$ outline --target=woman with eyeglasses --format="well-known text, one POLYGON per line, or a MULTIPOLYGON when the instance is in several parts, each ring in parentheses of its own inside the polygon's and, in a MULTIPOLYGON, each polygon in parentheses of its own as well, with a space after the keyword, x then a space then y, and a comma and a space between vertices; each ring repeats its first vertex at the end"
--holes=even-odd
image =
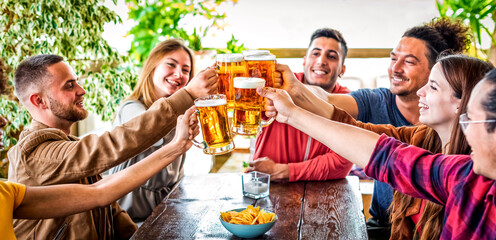
MULTIPOLYGON (((338 154, 363 168, 368 176, 389 184, 395 189, 413 197, 426 199, 446 207, 439 239, 496 239, 496 70, 491 70, 473 89, 465 109, 460 104, 455 114, 467 113, 467 120, 462 119, 451 123, 463 125, 465 138, 472 150, 471 155, 450 155, 436 154, 421 148, 403 143, 384 134, 380 136, 376 133, 318 116, 295 105, 285 90, 279 89, 256 89, 260 95, 271 100, 266 108, 268 117, 275 117, 277 121, 286 123, 304 132, 329 147, 338 154)), ((436 122, 442 119, 429 112, 433 108, 428 97, 421 96, 422 115, 421 121, 429 121, 433 130, 446 132, 436 122)), ((447 149, 456 144, 451 138, 447 143, 442 133, 438 132, 442 149, 447 149)), ((433 71, 441 67, 445 67, 442 62, 434 67, 433 71)), ((431 80, 438 80, 435 72, 431 74, 431 80)), ((448 110, 452 110, 450 102, 444 102, 448 110)), ((463 88, 462 96, 469 93, 463 88)), ((455 94, 454 102, 460 101, 455 94)), ((437 88, 443 88, 441 83, 437 88)), ((428 141, 425 139, 418 142, 428 141)))
MULTIPOLYGON (((428 83, 418 91, 420 112, 419 120, 422 125, 411 127, 395 127, 391 125, 377 125, 358 121, 342 110, 327 104, 327 108, 318 104, 312 109, 306 109, 316 113, 325 109, 329 113, 325 116, 333 120, 354 125, 381 134, 385 134, 406 143, 417 146, 435 153, 452 154, 470 154, 470 148, 460 126, 464 126, 464 115, 459 116, 466 111, 467 104, 473 88, 493 66, 489 63, 463 55, 449 55, 440 58, 432 68, 428 83)), ((439 239, 442 230, 444 213, 444 207, 440 205, 427 200, 417 199, 399 192, 395 191, 391 207, 391 239, 439 239)))

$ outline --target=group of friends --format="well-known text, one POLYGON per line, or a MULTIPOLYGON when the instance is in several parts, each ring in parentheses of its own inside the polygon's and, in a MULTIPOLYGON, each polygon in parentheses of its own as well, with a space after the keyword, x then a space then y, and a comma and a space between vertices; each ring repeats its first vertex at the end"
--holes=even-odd
MULTIPOLYGON (((391 61, 388 70, 391 88, 361 89, 351 92, 337 81, 346 71, 347 43, 340 32, 331 28, 318 29, 312 34, 303 65, 304 73, 293 73, 287 65, 276 64, 277 88, 259 88, 257 93, 269 99, 265 114, 278 120, 262 130, 257 138, 254 156, 247 171, 267 172, 274 181, 317 181, 345 178, 354 164, 362 168, 368 176, 376 179, 367 228, 369 239, 496 239, 496 173, 496 72, 490 63, 463 55, 470 42, 469 29, 459 22, 440 18, 407 30, 391 53, 391 61)), ((112 130, 101 135, 89 135, 80 139, 69 134, 71 126, 88 115, 83 103, 85 92, 72 68, 58 55, 36 55, 23 60, 15 71, 14 80, 15 94, 33 117, 30 127, 23 130, 16 145, 9 150, 9 182, 0 182, 0 232, 12 239, 127 239, 171 190, 183 175, 184 154, 199 131, 193 103, 194 99, 216 93, 218 85, 215 68, 207 68, 194 75, 194 55, 181 40, 169 39, 156 45, 145 62, 133 93, 123 102, 117 111, 112 130)))

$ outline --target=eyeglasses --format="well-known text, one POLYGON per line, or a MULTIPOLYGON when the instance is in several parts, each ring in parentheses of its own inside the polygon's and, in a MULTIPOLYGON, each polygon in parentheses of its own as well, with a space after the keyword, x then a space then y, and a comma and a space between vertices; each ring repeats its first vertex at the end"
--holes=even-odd
POLYGON ((496 122, 496 120, 495 119, 487 120, 469 120, 467 113, 463 113, 465 114, 461 114, 459 118, 459 123, 463 132, 465 133, 467 128, 468 128, 469 124, 477 123, 481 123, 496 122))

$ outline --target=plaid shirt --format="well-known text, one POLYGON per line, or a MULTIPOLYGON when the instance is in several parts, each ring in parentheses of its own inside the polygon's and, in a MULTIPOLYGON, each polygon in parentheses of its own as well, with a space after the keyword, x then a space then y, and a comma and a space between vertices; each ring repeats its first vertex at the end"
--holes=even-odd
POLYGON ((496 239, 496 181, 476 174, 472 170, 473 163, 468 155, 451 155, 433 154, 423 149, 405 144, 383 134, 378 141, 369 163, 365 169, 367 175, 381 181, 389 184, 398 191, 414 197, 426 199, 445 206, 444 225, 441 235, 441 239, 458 239, 462 240, 473 239, 496 239))

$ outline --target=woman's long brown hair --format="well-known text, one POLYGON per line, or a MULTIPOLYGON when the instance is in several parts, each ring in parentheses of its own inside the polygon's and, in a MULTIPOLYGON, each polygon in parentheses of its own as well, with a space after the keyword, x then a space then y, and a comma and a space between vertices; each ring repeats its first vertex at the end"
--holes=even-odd
MULTIPOLYGON (((490 71, 493 67, 491 64, 478 59, 459 54, 442 57, 436 61, 441 65, 444 76, 453 90, 454 96, 461 100, 454 122, 450 140, 447 146, 442 146, 441 140, 436 132, 432 128, 428 128, 423 143, 419 146, 434 153, 455 154, 470 154, 470 148, 460 127, 458 121, 460 114, 465 113, 467 104, 473 88, 484 76, 486 72, 490 71)), ((411 239, 418 238, 418 230, 421 226, 421 231, 420 240, 439 239, 441 231, 443 227, 444 211, 444 207, 430 201, 425 200, 425 206, 419 221, 415 227, 413 223, 410 219, 406 217, 406 212, 409 206, 416 200, 414 198, 395 191, 393 196, 393 200, 390 208, 392 208, 391 219, 391 239, 411 239)))
POLYGON ((194 52, 185 45, 183 40, 179 39, 168 39, 156 45, 150 53, 147 59, 144 64, 143 68, 135 88, 131 94, 126 100, 137 100, 143 102, 147 109, 158 99, 155 92, 155 88, 153 84, 153 76, 155 69, 160 63, 163 58, 167 55, 173 52, 180 50, 184 50, 189 55, 191 67, 188 81, 193 78, 194 70, 194 52))

